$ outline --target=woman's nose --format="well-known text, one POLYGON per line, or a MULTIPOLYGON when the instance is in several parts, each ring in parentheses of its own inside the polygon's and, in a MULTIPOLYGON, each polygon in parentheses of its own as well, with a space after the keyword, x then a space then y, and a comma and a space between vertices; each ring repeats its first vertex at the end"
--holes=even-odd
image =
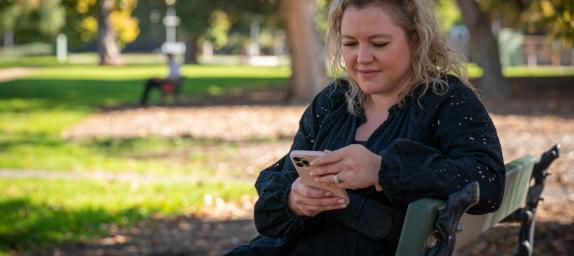
POLYGON ((360 46, 358 49, 357 62, 360 63, 368 63, 373 61, 374 59, 374 57, 368 48, 369 47, 364 47, 360 46))

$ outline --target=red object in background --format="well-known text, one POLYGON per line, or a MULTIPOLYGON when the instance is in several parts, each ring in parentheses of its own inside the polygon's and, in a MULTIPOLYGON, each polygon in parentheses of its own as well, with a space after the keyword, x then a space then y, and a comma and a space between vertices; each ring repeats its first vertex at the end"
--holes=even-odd
POLYGON ((171 93, 175 90, 175 86, 174 84, 169 82, 166 82, 161 85, 161 87, 162 91, 166 93, 171 93))

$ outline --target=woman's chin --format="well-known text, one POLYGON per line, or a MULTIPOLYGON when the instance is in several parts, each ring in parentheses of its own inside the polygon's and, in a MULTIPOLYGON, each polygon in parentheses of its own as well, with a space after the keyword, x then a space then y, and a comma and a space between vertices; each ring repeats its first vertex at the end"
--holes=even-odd
POLYGON ((364 85, 360 86, 362 92, 368 95, 379 94, 385 91, 384 90, 384 89, 380 87, 382 86, 368 85, 364 85))

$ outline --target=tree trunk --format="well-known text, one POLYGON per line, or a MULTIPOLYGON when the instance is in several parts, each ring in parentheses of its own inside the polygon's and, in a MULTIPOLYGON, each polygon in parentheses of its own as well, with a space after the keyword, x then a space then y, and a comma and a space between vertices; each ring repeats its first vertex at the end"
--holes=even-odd
POLYGON ((319 39, 315 26, 314 17, 316 9, 315 0, 282 0, 280 3, 280 13, 285 23, 290 56, 292 73, 289 82, 289 100, 294 103, 309 103, 313 98, 327 84, 326 66, 324 48, 319 39))
POLYGON ((491 21, 487 14, 481 10, 476 0, 456 0, 461 11, 464 20, 470 32, 472 53, 478 58, 478 63, 484 72, 483 76, 480 80, 480 87, 487 97, 495 99, 503 99, 509 97, 509 85, 502 73, 502 66, 500 60, 499 50, 497 42, 492 32, 491 21))
POLYGON ((120 49, 117 39, 117 34, 115 30, 112 25, 111 18, 111 13, 114 8, 115 0, 102 0, 100 10, 98 14, 98 50, 100 62, 100 65, 116 65, 121 64, 120 49))
POLYGON ((192 34, 187 34, 185 37, 186 50, 185 55, 185 63, 188 64, 197 64, 198 62, 197 58, 198 52, 198 38, 192 34))

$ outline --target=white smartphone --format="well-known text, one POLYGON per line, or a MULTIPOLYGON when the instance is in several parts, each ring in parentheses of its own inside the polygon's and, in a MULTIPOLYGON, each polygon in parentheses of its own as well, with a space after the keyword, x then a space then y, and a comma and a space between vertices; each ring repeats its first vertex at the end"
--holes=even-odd
POLYGON ((294 165, 299 175, 304 182, 304 184, 312 187, 319 188, 324 190, 329 191, 334 194, 334 196, 345 199, 347 203, 351 202, 345 189, 340 188, 324 183, 315 181, 314 178, 310 174, 311 169, 310 164, 312 160, 321 156, 324 155, 324 152, 320 151, 295 150, 290 153, 290 158, 294 165))

